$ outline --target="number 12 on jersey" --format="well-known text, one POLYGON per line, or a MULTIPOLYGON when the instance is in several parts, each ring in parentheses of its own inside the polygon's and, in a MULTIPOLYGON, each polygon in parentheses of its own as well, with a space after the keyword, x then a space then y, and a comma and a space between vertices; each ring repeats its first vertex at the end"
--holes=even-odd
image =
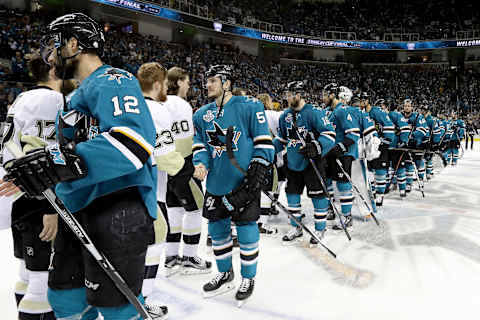
MULTIPOLYGON (((132 96, 124 96, 122 100, 123 104, 123 108, 127 114, 128 113, 140 114, 140 110, 137 108, 138 104, 138 100, 136 97, 132 96)), ((118 96, 114 96, 111 100, 113 103, 114 107, 114 111, 113 115, 118 116, 123 114, 123 112, 120 105, 120 100, 118 96)))

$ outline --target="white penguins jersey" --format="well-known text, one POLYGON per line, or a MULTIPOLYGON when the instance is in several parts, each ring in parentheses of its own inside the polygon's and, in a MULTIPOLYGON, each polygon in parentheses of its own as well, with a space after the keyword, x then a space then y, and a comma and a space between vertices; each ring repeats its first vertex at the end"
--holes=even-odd
POLYGON ((159 171, 158 173, 157 190, 157 200, 161 202, 166 202, 167 180, 167 174, 174 175, 178 173, 184 164, 184 160, 181 154, 175 151, 175 138, 171 131, 172 121, 171 116, 164 102, 157 102, 150 98, 146 97, 146 101, 150 111, 156 130, 156 141, 154 149, 154 155, 156 164, 159 171))
POLYGON ((55 122, 58 112, 63 109, 64 100, 62 94, 47 87, 39 86, 20 94, 9 109, 7 115, 7 121, 4 127, 3 144, 3 163, 11 159, 16 157, 15 153, 23 152, 23 148, 25 144, 21 137, 26 135, 38 137, 46 143, 50 145, 56 142, 55 122), (12 148, 17 150, 13 153, 12 148))
POLYGON ((174 136, 175 141, 176 151, 178 152, 185 158, 192 154, 192 150, 194 130, 192 116, 193 118, 193 111, 191 105, 186 101, 180 97, 175 95, 168 95, 165 105, 169 111, 172 120, 171 131, 174 136))
POLYGON ((278 135, 279 125, 279 119, 282 113, 282 112, 271 110, 265 110, 266 118, 267 116, 267 121, 270 131, 273 136, 277 136, 278 135))

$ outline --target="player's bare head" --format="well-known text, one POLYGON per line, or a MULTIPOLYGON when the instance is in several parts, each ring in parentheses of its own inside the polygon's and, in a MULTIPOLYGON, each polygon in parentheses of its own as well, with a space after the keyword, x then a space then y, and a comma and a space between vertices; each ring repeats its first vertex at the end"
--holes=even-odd
POLYGON ((28 61, 28 69, 36 83, 44 83, 53 80, 57 79, 55 75, 54 69, 46 62, 40 54, 30 54, 28 61))
POLYGON ((58 77, 65 80, 74 78, 80 66, 80 62, 83 57, 93 55, 98 59, 103 53, 103 48, 105 41, 102 29, 94 20, 82 13, 75 13, 62 16, 51 22, 47 27, 47 31, 42 40, 42 45, 50 49, 50 53, 47 57, 47 61, 55 66, 55 70, 58 77))
POLYGON ((149 62, 141 65, 137 73, 137 77, 139 81, 142 90, 145 94, 150 95, 152 99, 163 102, 167 100, 167 96, 168 80, 167 71, 160 63, 154 62, 149 62))
POLYGON ((274 106, 273 105, 272 100, 269 94, 265 93, 264 93, 257 95, 257 99, 259 99, 263 104, 265 108, 265 109, 270 110, 274 110, 274 106))
POLYGON ((178 67, 173 67, 168 70, 168 94, 173 95, 177 95, 185 99, 188 91, 190 87, 190 80, 189 75, 186 70, 178 67))
POLYGON ((403 112, 406 114, 411 114, 413 110, 413 106, 412 101, 411 99, 405 99, 403 103, 403 112))
POLYGON ((205 75, 206 81, 206 85, 208 98, 212 98, 216 99, 222 96, 226 92, 231 91, 232 85, 232 70, 229 66, 223 65, 215 65, 210 67, 207 71, 205 75))

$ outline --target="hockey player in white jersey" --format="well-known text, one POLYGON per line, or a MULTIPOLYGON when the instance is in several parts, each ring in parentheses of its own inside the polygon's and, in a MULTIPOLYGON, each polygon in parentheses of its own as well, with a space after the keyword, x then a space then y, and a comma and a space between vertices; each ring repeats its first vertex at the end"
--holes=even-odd
POLYGON ((174 140, 175 150, 181 154, 184 159, 184 166, 176 176, 169 174, 168 178, 166 202, 168 215, 167 220, 169 226, 167 236, 165 265, 168 276, 180 271, 185 274, 211 273, 212 262, 204 260, 197 255, 197 251, 201 233, 203 198, 200 180, 193 178, 194 167, 192 160, 192 148, 194 131, 192 119, 193 113, 191 105, 185 100, 188 92, 190 80, 187 72, 179 67, 174 67, 168 70, 168 95, 164 107, 169 111, 172 121, 170 131, 174 140), (183 257, 179 254, 180 242, 183 238, 183 257))
POLYGON ((153 284, 157 278, 161 254, 167 233, 168 226, 165 218, 166 214, 167 174, 174 176, 179 173, 184 165, 184 159, 180 153, 175 151, 175 145, 174 136, 171 131, 172 120, 170 113, 166 107, 167 93, 167 71, 161 64, 154 62, 141 65, 137 75, 143 93, 154 122, 156 131, 156 139, 154 155, 158 170, 157 198, 159 207, 163 213, 158 215, 154 224, 155 230, 155 237, 148 249, 145 266, 145 276, 142 290, 145 300, 145 306, 154 319, 165 319, 169 309, 161 303, 157 298, 161 291, 153 284))
MULTIPOLYGON (((46 199, 28 198, 9 182, 0 185, 0 195, 9 196, 15 193, 20 194, 12 205, 12 231, 14 242, 14 255, 21 260, 20 267, 20 278, 15 287, 15 294, 18 307, 19 319, 42 319, 47 320, 56 318, 47 299, 47 292, 51 247, 51 243, 57 234, 58 227, 58 217, 55 211, 46 199)), ((45 62, 40 55, 33 55, 29 62, 29 70, 36 81, 36 86, 30 90, 20 94, 9 109, 4 140, 3 159, 4 163, 20 156, 37 147, 41 147, 55 142, 55 121, 58 111, 63 108, 64 101, 60 90, 61 82, 55 75, 54 69, 45 62)), ((92 310, 93 317, 97 311, 92 310)))
MULTIPOLYGON (((269 216, 278 212, 270 199, 266 195, 262 193, 260 202, 261 210, 260 217, 258 221, 259 230, 261 234, 273 235, 277 234, 278 229, 266 223, 269 217, 269 216)), ((265 113, 270 133, 273 139, 278 135, 279 125, 279 120, 282 113, 273 109, 272 99, 268 93, 258 94, 257 98, 263 103, 265 109, 265 113)), ((274 172, 276 179, 274 177, 272 189, 275 199, 278 199, 281 188, 285 182, 285 175, 282 169, 283 165, 283 159, 285 152, 280 152, 273 161, 276 168, 276 172, 274 172)))

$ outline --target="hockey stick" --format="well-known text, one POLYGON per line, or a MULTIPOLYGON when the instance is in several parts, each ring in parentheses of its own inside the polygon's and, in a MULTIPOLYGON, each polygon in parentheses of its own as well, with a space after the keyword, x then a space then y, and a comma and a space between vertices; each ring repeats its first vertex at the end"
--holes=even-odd
POLYGON ((402 152, 400 155, 399 159, 395 167, 395 169, 389 180, 389 181, 386 186, 386 190, 388 190, 389 189, 391 185, 393 180, 397 174, 399 168, 403 157, 405 153, 406 152, 402 152))
MULTIPOLYGON (((261 190, 272 202, 275 205, 289 216, 293 220, 304 230, 308 233, 326 250, 335 258, 337 258, 336 254, 321 242, 321 239, 304 224, 298 219, 285 207, 276 199, 268 192, 261 190)), ((226 144, 227 154, 231 164, 245 176, 247 175, 247 172, 240 166, 233 153, 232 140, 233 142, 233 126, 229 126, 227 130, 226 139, 226 144)))
POLYGON ((350 175, 346 172, 340 160, 336 158, 336 162, 341 169, 343 173, 347 178, 352 186, 355 192, 360 198, 366 207, 370 212, 375 222, 378 226, 380 226, 378 221, 376 217, 373 212, 373 209, 370 208, 367 201, 366 200, 363 196, 358 188, 353 182, 351 179, 350 175))
MULTIPOLYGON (((139 300, 130 289, 121 276, 110 262, 106 256, 95 247, 88 235, 74 216, 65 206, 63 203, 55 194, 51 189, 46 189, 43 194, 64 221, 86 249, 97 262, 104 271, 113 282, 118 289, 135 308, 142 318, 149 320, 153 320, 139 300)), ((15 150, 11 150, 8 145, 5 146, 17 157, 22 156, 15 150)))
MULTIPOLYGON (((322 186, 323 191, 326 195, 333 210, 335 214, 339 220, 342 228, 346 235, 349 241, 351 241, 351 237, 343 221, 341 216, 333 202, 333 201, 332 197, 328 191, 327 185, 322 177, 320 172, 317 167, 315 163, 312 159, 308 158, 308 159, 314 170, 314 171, 322 186)), ((305 141, 301 135, 296 125, 295 121, 291 124, 294 129, 301 142, 302 146, 305 147, 306 145, 305 141)), ((296 115, 294 115, 294 119, 296 119, 296 115)))
POLYGON ((366 146, 364 138, 362 138, 363 149, 363 153, 364 155, 362 161, 363 166, 362 171, 364 171, 365 175, 365 179, 367 186, 368 190, 368 194, 372 204, 372 211, 377 209, 376 206, 375 201, 375 197, 372 190, 372 186, 369 175, 368 169, 368 165, 366 157, 366 146))
POLYGON ((415 161, 412 156, 410 152, 407 152, 414 168, 415 173, 417 182, 418 182, 419 188, 422 194, 423 198, 425 197, 424 190, 423 182, 422 184, 420 181, 420 179, 417 167, 415 161))

